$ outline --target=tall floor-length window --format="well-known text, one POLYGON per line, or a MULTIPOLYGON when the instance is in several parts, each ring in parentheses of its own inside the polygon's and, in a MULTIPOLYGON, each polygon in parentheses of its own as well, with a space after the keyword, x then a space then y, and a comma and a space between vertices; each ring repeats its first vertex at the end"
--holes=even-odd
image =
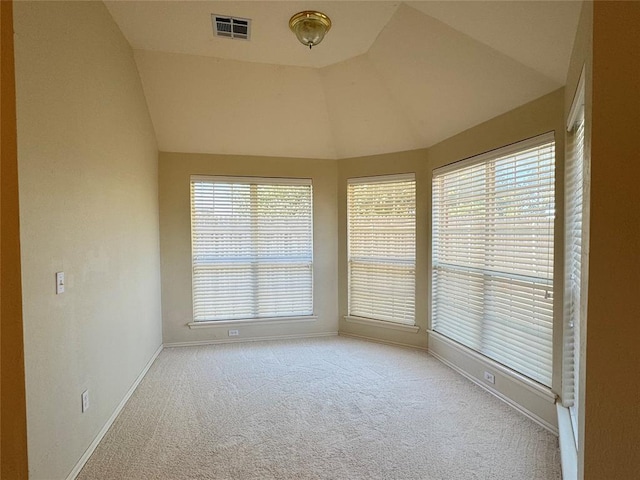
POLYGON ((552 377, 553 283, 555 196, 555 163, 554 136, 550 133, 435 170, 433 174, 432 241, 432 330, 484 355, 546 386, 550 386, 552 377))

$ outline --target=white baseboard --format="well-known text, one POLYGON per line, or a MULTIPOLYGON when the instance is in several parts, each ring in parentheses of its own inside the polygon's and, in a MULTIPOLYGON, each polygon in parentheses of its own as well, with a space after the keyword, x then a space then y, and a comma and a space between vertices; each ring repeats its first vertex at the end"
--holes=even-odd
POLYGON ((515 402, 500 392, 482 383, 475 377, 442 356, 430 350, 429 349, 429 354, 458 373, 501 400, 547 430, 556 435, 558 435, 558 430, 555 425, 551 424, 539 416, 515 402))
POLYGON ((164 348, 184 347, 210 345, 236 343, 252 342, 274 340, 283 340, 309 338, 334 336, 338 335, 338 332, 324 332, 320 333, 297 334, 287 335, 280 335, 256 337, 238 338, 227 338, 207 340, 183 342, 173 342, 164 344, 164 348))
POLYGON ((163 345, 161 345, 152 356, 123 398, 98 434, 69 474, 66 478, 66 480, 74 480, 80 472, 120 413, 156 359, 163 349, 163 345))
POLYGON ((428 348, 425 346, 419 346, 398 342, 390 341, 373 337, 366 336, 355 334, 343 332, 338 332, 339 336, 341 336, 360 339, 377 343, 396 346, 407 348, 416 349, 423 351, 428 351, 428 348))

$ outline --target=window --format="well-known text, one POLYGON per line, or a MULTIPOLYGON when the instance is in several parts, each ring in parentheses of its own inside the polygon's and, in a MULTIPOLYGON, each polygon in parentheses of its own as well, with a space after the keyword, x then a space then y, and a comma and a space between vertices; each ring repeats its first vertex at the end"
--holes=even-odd
POLYGON ((432 329, 546 386, 551 386, 552 368, 554 219, 554 134, 547 134, 436 170, 433 176, 432 241, 432 329))
POLYGON ((312 291, 312 186, 310 180, 227 177, 191 177, 191 217, 194 321, 205 321, 282 317, 311 315, 313 310, 312 291))
POLYGON ((563 364, 562 402, 565 407, 569 407, 576 444, 578 440, 578 408, 580 349, 580 331, 586 320, 586 264, 588 260, 588 220, 585 215, 585 209, 588 202, 587 178, 588 172, 584 147, 584 81, 581 77, 576 96, 569 116, 568 129, 568 142, 569 150, 565 166, 565 283, 564 306, 564 341, 563 364))
POLYGON ((410 325, 415 325, 415 176, 411 174, 352 179, 348 180, 348 305, 348 316, 361 317, 410 325))

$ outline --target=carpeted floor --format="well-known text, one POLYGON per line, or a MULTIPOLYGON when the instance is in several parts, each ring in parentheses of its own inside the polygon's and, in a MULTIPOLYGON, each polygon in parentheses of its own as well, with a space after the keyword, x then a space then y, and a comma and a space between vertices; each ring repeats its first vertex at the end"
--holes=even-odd
POLYGON ((423 352, 340 337, 176 348, 165 348, 80 474, 78 479, 168 479, 350 479, 490 480, 561 479, 557 437, 423 352))

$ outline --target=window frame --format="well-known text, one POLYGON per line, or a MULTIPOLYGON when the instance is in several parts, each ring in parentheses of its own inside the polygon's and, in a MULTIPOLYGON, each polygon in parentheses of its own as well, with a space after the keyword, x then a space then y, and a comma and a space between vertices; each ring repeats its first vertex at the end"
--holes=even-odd
MULTIPOLYGON (((314 231, 313 198, 313 183, 311 178, 288 178, 274 177, 240 176, 191 175, 189 185, 191 257, 191 276, 193 319, 188 325, 192 328, 238 323, 246 324, 281 323, 292 321, 309 321, 317 318, 314 312, 314 252, 313 241, 314 231), (257 199, 254 192, 254 186, 256 193, 258 187, 286 186, 287 185, 308 187, 308 243, 304 243, 308 251, 308 261, 304 262, 309 267, 308 287, 309 293, 308 304, 310 308, 304 311, 292 312, 285 314, 256 314, 259 304, 260 291, 259 287, 251 291, 252 303, 250 315, 210 318, 198 318, 196 307, 196 298, 198 294, 196 282, 196 255, 194 221, 195 210, 194 201, 194 183, 200 183, 228 185, 245 185, 250 187, 249 201, 253 204, 257 199)), ((249 243, 252 254, 247 257, 248 262, 258 268, 262 262, 258 253, 260 236, 259 232, 257 237, 251 239, 249 243)), ((255 234, 258 212, 256 206, 251 205, 246 212, 249 216, 252 227, 251 235, 255 234)), ((232 261, 232 257, 228 257, 227 261, 232 261)), ((222 256, 220 263, 224 263, 222 256)))
POLYGON ((587 314, 589 250, 589 222, 590 190, 589 186, 590 164, 586 146, 585 73, 583 68, 569 113, 566 126, 567 144, 571 146, 565 161, 565 221, 564 225, 565 235, 565 245, 563 327, 562 389, 561 395, 562 405, 568 408, 576 450, 579 446, 580 402, 580 385, 581 367, 580 363, 581 333, 586 328, 587 314), (580 258, 577 262, 573 254, 576 246, 573 242, 578 239, 570 233, 574 227, 571 223, 574 216, 580 216, 580 258), (581 177, 581 183, 576 189, 569 185, 576 173, 581 177), (577 157, 574 142, 581 139, 579 160, 577 157), (573 272, 577 267, 580 272, 579 282, 574 282, 573 272), (579 200, 571 197, 580 189, 579 205, 573 204, 579 200), (580 211, 571 211, 573 207, 580 211), (573 162, 581 162, 574 166, 573 162))
MULTIPOLYGON (((551 389, 553 383, 554 331, 554 304, 553 295, 556 272, 554 272, 555 226, 556 203, 555 196, 555 180, 556 160, 554 131, 537 136, 463 160, 449 164, 433 170, 432 179, 432 208, 431 217, 432 225, 430 298, 429 303, 431 331, 448 339, 486 358, 503 366, 515 375, 523 377, 547 389, 551 389), (471 296, 476 300, 482 296, 482 300, 476 309, 478 317, 477 321, 482 332, 482 340, 473 341, 473 332, 468 332, 465 326, 457 327, 458 320, 450 320, 443 323, 459 328, 461 333, 455 338, 449 334, 443 333, 439 327, 438 322, 441 317, 436 317, 436 305, 443 300, 438 297, 438 281, 443 282, 447 281, 436 279, 437 271, 441 266, 442 253, 437 249, 448 243, 441 239, 443 233, 439 231, 438 226, 442 220, 438 216, 443 214, 438 211, 439 205, 447 205, 443 199, 436 198, 439 190, 436 184, 437 179, 454 172, 458 172, 475 167, 488 171, 491 167, 491 162, 496 162, 511 156, 515 158, 518 154, 551 144, 554 152, 550 161, 551 177, 544 180, 544 188, 551 192, 549 203, 551 209, 547 223, 548 233, 542 249, 551 252, 545 263, 547 271, 547 276, 532 275, 530 279, 523 275, 519 280, 517 272, 511 273, 506 270, 495 270, 497 277, 493 273, 488 271, 486 261, 479 257, 487 256, 486 245, 481 247, 477 261, 481 263, 479 268, 469 267, 466 275, 470 277, 468 281, 472 281, 471 276, 477 274, 482 281, 475 279, 481 283, 479 292, 471 292, 471 296), (517 367, 517 363, 511 363, 510 354, 505 350, 502 356, 502 361, 491 352, 492 348, 485 346, 486 325, 487 321, 486 314, 487 304, 484 296, 488 294, 487 285, 487 274, 492 283, 503 276, 507 279, 505 285, 510 285, 514 281, 533 282, 531 288, 539 288, 532 286, 539 282, 540 290, 546 290, 545 299, 549 301, 545 308, 549 311, 545 315, 547 327, 543 336, 547 360, 543 363, 544 367, 534 367, 530 359, 531 353, 537 348, 532 348, 525 360, 530 366, 517 367), (461 340, 466 335, 469 339, 461 340), (550 291, 552 296, 547 296, 550 291)), ((496 180, 490 176, 490 173, 484 173, 483 180, 478 188, 483 191, 497 188, 495 184, 496 180)), ((499 339, 504 338, 502 333, 496 333, 505 327, 501 327, 492 335, 499 339)), ((483 210, 488 216, 495 215, 490 207, 483 210)), ((501 288, 510 294, 512 287, 506 286, 501 288)), ((458 313, 456 317, 464 318, 470 314, 458 313)), ((518 254, 515 253, 508 258, 519 260, 518 254)), ((483 246, 484 241, 482 235, 479 240, 483 246)), ((465 269, 462 265, 466 262, 461 260, 460 268, 465 269)), ((445 289, 452 288, 445 285, 439 287, 445 289)), ((493 248, 499 247, 501 243, 497 242, 493 248)), ((454 284, 463 280, 453 279, 454 284)), ((481 214, 482 221, 488 221, 481 214)), ((473 324, 473 319, 466 319, 473 324)), ((500 325, 500 321, 495 321, 496 324, 500 325)), ((474 175, 470 170, 469 176, 474 175)), ((472 264, 470 260, 465 263, 472 264)), ((484 200, 490 202, 489 198, 484 200)), ((537 319, 539 314, 535 314, 537 319)))
MULTIPOLYGON (((415 289, 416 281, 416 236, 417 230, 416 215, 417 203, 416 176, 415 172, 392 174, 362 177, 354 177, 347 179, 346 212, 347 227, 346 231, 347 251, 347 314, 345 318, 349 322, 407 331, 416 332, 420 329, 416 325, 416 293, 415 289), (353 190, 351 186, 386 184, 399 184, 408 182, 412 183, 413 195, 412 200, 413 218, 413 244, 408 248, 413 252, 408 264, 405 260, 396 260, 397 265, 406 265, 412 279, 410 288, 412 297, 409 315, 411 320, 406 320, 408 314, 403 312, 407 309, 399 308, 380 314, 374 310, 380 309, 372 307, 367 311, 353 307, 354 300, 353 281, 352 277, 355 258, 352 254, 353 237, 352 239, 353 212, 351 211, 353 190), (396 315, 402 313, 402 318, 396 315)), ((393 260, 385 257, 367 257, 366 264, 371 266, 376 265, 383 268, 393 264, 393 260), (377 259, 384 259, 379 262, 371 261, 377 259)))

